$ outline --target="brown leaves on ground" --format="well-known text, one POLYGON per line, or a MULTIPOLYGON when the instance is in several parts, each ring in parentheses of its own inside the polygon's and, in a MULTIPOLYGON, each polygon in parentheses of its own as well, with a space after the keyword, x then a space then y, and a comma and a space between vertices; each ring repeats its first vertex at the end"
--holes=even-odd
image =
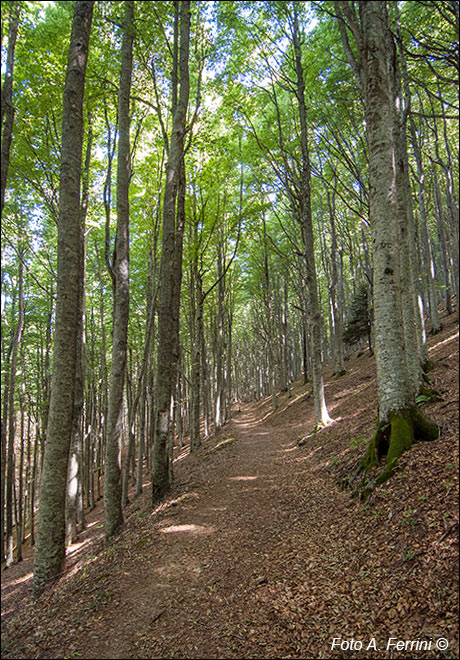
POLYGON ((440 425, 443 433, 437 442, 417 444, 400 459, 396 475, 374 492, 367 506, 350 498, 350 491, 339 488, 341 476, 357 462, 376 424, 374 360, 366 355, 349 360, 347 375, 327 380, 326 397, 334 424, 313 434, 312 400, 306 387, 296 387, 291 398, 282 395, 277 413, 271 413, 269 400, 245 406, 224 429, 191 457, 184 449, 176 455, 174 488, 162 504, 151 514, 148 492, 129 506, 124 533, 109 547, 102 546, 100 507, 91 515, 92 527, 85 532, 87 542, 58 585, 35 603, 25 602, 30 590, 31 559, 4 573, 4 607, 15 610, 4 618, 4 658, 458 658, 458 335, 454 317, 444 320, 444 331, 430 340, 434 371, 430 374, 433 385, 444 397, 423 407, 440 425), (443 650, 441 638, 449 643, 443 650))

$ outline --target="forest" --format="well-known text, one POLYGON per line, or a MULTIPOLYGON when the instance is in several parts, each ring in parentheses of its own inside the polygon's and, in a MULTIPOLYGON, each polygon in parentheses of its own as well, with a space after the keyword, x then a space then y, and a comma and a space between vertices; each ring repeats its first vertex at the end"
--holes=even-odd
POLYGON ((120 1, 9 0, 2 3, 1 180, 2 291, 1 300, 1 475, 2 655, 13 658, 242 658, 451 658, 458 657, 458 296, 459 281, 458 146, 459 1, 120 1))

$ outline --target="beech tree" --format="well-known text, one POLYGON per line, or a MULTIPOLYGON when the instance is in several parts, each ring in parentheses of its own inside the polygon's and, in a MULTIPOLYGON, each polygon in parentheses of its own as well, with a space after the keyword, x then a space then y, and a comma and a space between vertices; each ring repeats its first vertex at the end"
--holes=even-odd
POLYGON ((114 536, 119 530, 123 521, 122 507, 121 462, 121 445, 124 383, 126 366, 127 340, 129 313, 129 188, 131 173, 130 132, 130 91, 131 87, 134 17, 134 0, 126 0, 124 21, 118 107, 118 134, 117 187, 117 226, 115 243, 114 258, 112 266, 114 294, 112 344, 112 356, 107 416, 107 434, 105 460, 104 496, 105 522, 105 534, 108 539, 114 536))
POLYGON ((40 486, 40 503, 37 534, 37 543, 34 558, 34 594, 39 595, 50 581, 61 573, 65 552, 65 504, 67 469, 72 423, 76 369, 76 349, 80 307, 79 303, 81 250, 82 243, 81 228, 80 190, 83 132, 83 95, 91 25, 94 3, 90 1, 76 1, 71 33, 64 96, 59 197, 58 252, 56 306, 56 313, 50 407, 47 432, 47 440, 40 486))
POLYGON ((189 79, 190 3, 183 1, 175 4, 175 20, 179 36, 178 47, 178 56, 173 63, 175 67, 173 84, 172 129, 168 152, 163 204, 163 231, 160 276, 158 326, 158 355, 156 397, 156 418, 155 433, 152 457, 152 499, 153 503, 160 499, 168 489, 172 479, 171 402, 175 384, 179 345, 179 308, 182 273, 183 211, 185 179, 184 144, 190 84, 189 79))
POLYGON ((414 404, 429 377, 422 309, 428 333, 440 331, 442 314, 456 311, 458 288, 458 105, 455 84, 458 68, 458 3, 368 3, 319 1, 98 3, 92 26, 99 38, 92 41, 85 80, 84 123, 81 116, 82 80, 86 59, 84 42, 68 72, 68 86, 78 78, 74 123, 66 90, 63 135, 60 130, 68 43, 74 3, 3 2, 2 130, 6 137, 15 110, 9 150, 2 217, 2 561, 19 559, 24 536, 34 545, 37 510, 41 516, 36 576, 37 592, 59 571, 64 552, 61 544, 62 482, 67 471, 66 542, 74 541, 86 514, 104 496, 107 538, 118 533, 133 485, 138 496, 153 472, 152 505, 169 491, 175 453, 189 449, 204 460, 203 441, 228 422, 235 404, 270 396, 273 409, 298 378, 315 401, 316 425, 329 421, 322 383, 324 364, 341 374, 360 334, 375 338, 379 376, 379 430, 361 467, 366 469, 385 453, 389 472, 400 447, 422 437, 423 420, 414 404), (73 154, 71 180, 67 178, 67 151, 73 154), (64 465, 69 429, 71 446, 68 467, 64 465), (36 496, 43 469, 42 506, 36 496))
MULTIPOLYGON (((407 218, 401 188, 403 184, 397 168, 401 146, 397 141, 402 138, 396 126, 399 122, 399 105, 396 93, 398 70, 395 58, 396 53, 385 1, 359 4, 361 23, 348 3, 340 3, 343 14, 339 21, 347 21, 355 39, 359 60, 355 59, 348 45, 348 36, 342 31, 345 47, 352 66, 357 74, 364 97, 369 159, 370 199, 370 218, 373 240, 375 348, 377 368, 379 411, 379 427, 369 447, 362 466, 367 468, 376 464, 379 458, 386 453, 386 469, 378 476, 378 482, 384 481, 392 473, 395 463, 403 451, 409 448, 416 439, 432 440, 438 436, 437 426, 422 415, 414 401, 420 384, 410 371, 411 349, 405 341, 403 310, 403 288, 406 281, 402 272, 408 265, 401 263, 407 252, 401 251, 408 237, 401 234, 401 214, 407 218)), ((370 486, 363 491, 368 495, 370 486)))
POLYGON ((19 1, 8 2, 9 15, 7 55, 5 70, 5 77, 2 85, 1 96, 1 213, 0 218, 3 213, 8 172, 10 157, 10 151, 13 132, 14 111, 13 100, 13 79, 15 50, 21 9, 21 5, 19 1))

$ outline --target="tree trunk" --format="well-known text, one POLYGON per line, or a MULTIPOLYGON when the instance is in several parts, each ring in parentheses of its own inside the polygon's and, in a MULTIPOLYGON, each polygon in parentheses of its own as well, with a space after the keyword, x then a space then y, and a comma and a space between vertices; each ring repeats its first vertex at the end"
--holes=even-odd
POLYGON ((156 430, 152 454, 152 505, 161 499, 170 487, 171 479, 171 453, 170 449, 171 415, 171 401, 174 390, 178 358, 178 322, 181 281, 174 281, 174 276, 179 274, 177 259, 178 252, 181 252, 183 235, 178 230, 178 223, 176 215, 176 204, 184 156, 184 138, 189 95, 189 73, 190 1, 182 1, 180 5, 180 52, 179 59, 180 89, 178 102, 174 104, 172 133, 169 148, 163 204, 163 231, 159 291, 158 342, 156 430))
POLYGON ((444 282, 444 295, 446 307, 446 311, 448 315, 452 314, 450 279, 448 250, 447 246, 445 226, 442 209, 441 195, 440 193, 436 170, 434 168, 433 175, 433 179, 435 203, 435 216, 437 224, 439 240, 441 262, 444 282))
POLYGON ((134 10, 134 0, 126 0, 122 47, 120 81, 118 103, 118 126, 119 132, 117 170, 117 224, 114 261, 112 266, 114 275, 114 298, 111 371, 108 403, 107 434, 105 454, 104 491, 105 535, 107 540, 119 533, 123 520, 122 508, 121 453, 124 381, 126 365, 127 341, 129 314, 129 186, 131 174, 130 151, 130 95, 132 70, 134 10))
POLYGON ((302 158, 302 176, 299 185, 299 200, 298 219, 302 233, 306 274, 306 283, 308 299, 308 317, 310 328, 311 343, 312 377, 316 425, 326 425, 331 422, 327 408, 324 393, 324 384, 322 372, 322 357, 321 353, 322 337, 322 319, 318 296, 311 208, 311 173, 308 142, 308 136, 305 97, 305 87, 300 44, 300 37, 296 7, 294 7, 293 43, 295 56, 296 78, 296 91, 299 114, 300 134, 302 158))
POLYGON ((86 364, 86 312, 85 295, 86 273, 86 246, 85 227, 88 204, 89 188, 89 176, 92 140, 92 127, 88 126, 88 140, 83 178, 82 203, 81 207, 82 241, 81 251, 79 305, 80 309, 77 339, 77 359, 74 408, 68 470, 66 509, 66 545, 76 541, 79 525, 81 530, 83 508, 80 504, 82 484, 82 446, 83 424, 84 393, 86 364))
POLYGON ((191 265, 190 293, 191 315, 190 321, 191 325, 191 357, 190 378, 191 382, 190 389, 190 452, 194 451, 199 448, 201 443, 200 430, 201 386, 202 376, 201 371, 202 363, 201 354, 200 327, 203 321, 201 316, 203 312, 202 289, 201 277, 198 267, 197 224, 195 221, 194 230, 195 253, 191 265))
POLYGON ((6 488, 6 567, 11 566, 13 562, 13 510, 14 504, 13 500, 15 483, 14 459, 15 453, 16 421, 15 401, 16 375, 19 348, 22 332, 24 320, 23 273, 23 249, 21 246, 19 255, 18 274, 18 318, 13 341, 12 348, 9 378, 8 399, 8 438, 7 461, 6 488))
POLYGON ((337 237, 335 217, 335 197, 328 192, 327 195, 331 226, 331 250, 332 272, 332 309, 334 328, 333 335, 333 339, 335 347, 335 356, 334 369, 336 374, 340 376, 345 373, 343 350, 343 325, 342 321, 343 315, 343 276, 341 266, 341 253, 339 253, 337 245, 337 237))
POLYGON ((50 582, 61 572, 65 554, 65 507, 67 468, 73 413, 75 380, 77 335, 79 310, 81 232, 80 188, 83 134, 83 98, 88 49, 94 1, 77 1, 75 5, 64 94, 59 200, 57 287, 53 365, 50 406, 44 462, 40 490, 40 501, 34 569, 34 593, 37 597, 50 582))
POLYGON ((20 1, 8 2, 9 10, 8 41, 4 83, 3 84, 1 94, 1 200, 1 212, 0 217, 3 217, 3 212, 10 156, 10 151, 13 134, 14 111, 13 100, 13 76, 15 48, 17 37, 21 5, 20 1))
POLYGON ((368 448, 367 463, 372 464, 379 456, 386 454, 387 466, 378 481, 383 481, 391 474, 394 464, 401 453, 410 446, 415 439, 431 439, 437 435, 436 425, 424 419, 415 404, 415 389, 409 373, 405 348, 402 302, 402 285, 399 248, 400 236, 399 219, 403 211, 401 199, 398 195, 398 186, 401 182, 393 166, 397 160, 394 127, 396 109, 395 84, 390 78, 397 75, 393 47, 385 2, 361 2, 361 9, 363 36, 363 50, 366 54, 362 72, 369 149, 370 211, 373 245, 374 276, 373 283, 375 330, 375 348, 377 367, 379 410, 379 430, 368 448))

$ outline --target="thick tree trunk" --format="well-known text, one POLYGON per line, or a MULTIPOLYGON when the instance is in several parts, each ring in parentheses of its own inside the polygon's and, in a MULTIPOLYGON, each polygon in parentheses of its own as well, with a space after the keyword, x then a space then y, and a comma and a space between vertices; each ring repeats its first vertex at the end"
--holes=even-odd
POLYGON ((117 227, 113 268, 115 288, 114 297, 112 346, 112 357, 108 403, 107 434, 105 456, 104 492, 105 530, 106 539, 110 539, 118 533, 123 522, 122 505, 121 455, 123 402, 124 383, 126 364, 127 341, 129 314, 129 185, 131 173, 130 152, 130 96, 132 69, 134 6, 133 0, 126 0, 118 106, 119 135, 117 169, 117 227))
POLYGON ((80 308, 79 304, 81 243, 80 183, 81 175, 83 132, 83 97, 88 48, 94 1, 77 1, 75 5, 64 94, 59 200, 57 288, 54 349, 50 407, 47 432, 47 438, 40 490, 40 501, 34 569, 34 594, 39 595, 50 581, 61 572, 65 554, 65 506, 67 471, 74 402, 77 333, 80 308))
POLYGON ((382 481, 389 476, 397 459, 403 451, 424 434, 427 440, 437 436, 436 425, 424 419, 415 406, 416 389, 411 378, 406 351, 402 303, 402 287, 405 281, 401 276, 399 245, 401 238, 399 221, 402 213, 407 217, 398 187, 402 183, 394 167, 398 157, 394 131, 396 107, 394 78, 397 74, 394 58, 394 52, 385 2, 361 2, 363 37, 363 50, 366 54, 362 76, 369 148, 370 214, 373 241, 374 277, 373 283, 375 330, 375 348, 377 367, 379 410, 379 430, 369 448, 365 463, 371 466, 374 454, 387 456, 387 466, 378 480, 382 481))
POLYGON ((394 166, 395 147, 392 141, 394 108, 388 77, 389 58, 387 30, 388 19, 383 2, 361 3, 363 19, 363 34, 367 50, 365 96, 367 131, 369 149, 370 201, 370 217, 372 230, 374 277, 373 281, 375 332, 380 422, 385 423, 389 421, 389 415, 397 411, 409 408, 413 402, 404 350, 404 338, 402 317, 401 284, 399 257, 398 212, 394 166))

